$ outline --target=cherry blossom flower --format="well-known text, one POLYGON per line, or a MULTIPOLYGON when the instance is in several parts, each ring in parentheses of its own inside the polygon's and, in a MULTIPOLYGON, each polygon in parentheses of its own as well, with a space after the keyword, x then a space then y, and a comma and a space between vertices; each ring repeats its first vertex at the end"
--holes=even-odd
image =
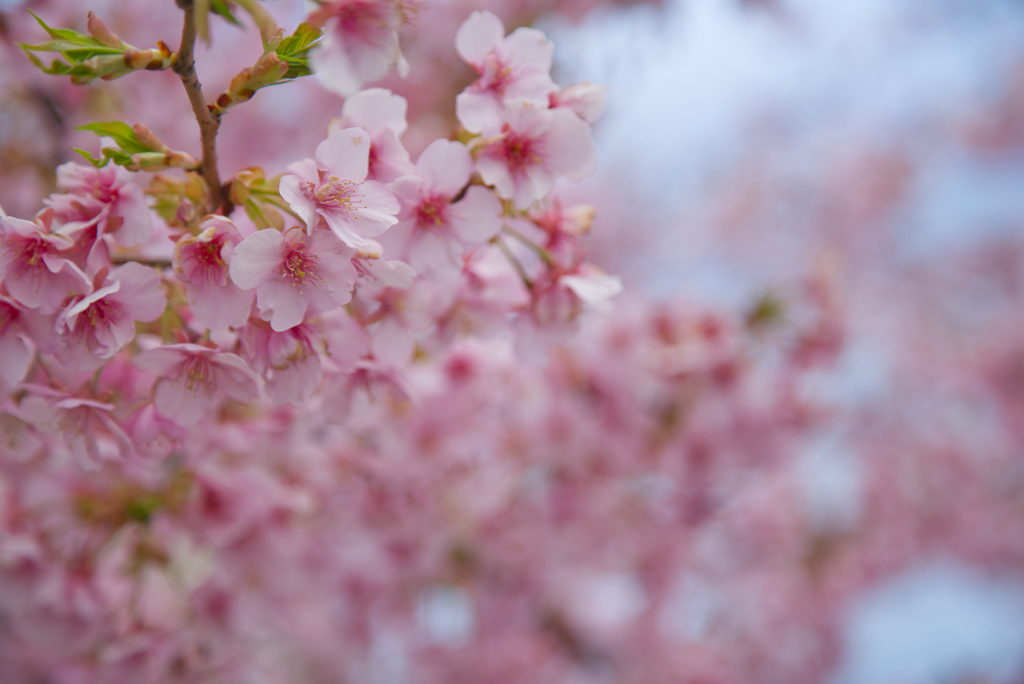
POLYGON ((133 359, 136 366, 159 377, 152 404, 161 415, 183 426, 193 425, 203 418, 214 415, 218 404, 225 397, 244 403, 254 400, 259 393, 256 376, 244 361, 234 354, 225 353, 194 344, 184 343, 158 347, 141 353, 133 359))
POLYGON ((469 131, 479 133, 500 123, 505 100, 520 99, 546 103, 549 95, 557 89, 550 77, 554 46, 540 30, 524 27, 518 28, 508 36, 504 37, 504 26, 500 19, 489 11, 474 11, 460 27, 456 36, 456 48, 460 56, 480 74, 480 78, 464 90, 457 98, 457 113, 460 123, 469 131))
POLYGON ((211 329, 222 329, 228 326, 239 327, 248 319, 253 300, 253 293, 236 286, 229 277, 229 266, 235 247, 242 239, 231 219, 217 216, 209 216, 200 223, 201 232, 195 236, 186 234, 176 244, 173 257, 175 272, 184 283, 189 305, 193 315, 200 324, 211 329))
POLYGON ((188 432, 170 419, 163 417, 156 409, 153 403, 147 403, 130 416, 122 427, 133 443, 136 453, 154 459, 166 457, 175 451, 181 449, 188 432))
POLYGON ((230 267, 230 275, 235 284, 246 290, 256 289, 256 298, 261 317, 269 321, 273 330, 280 332, 300 324, 309 309, 316 312, 330 311, 349 302, 356 273, 351 263, 352 251, 327 230, 316 230, 308 236, 299 228, 293 228, 284 233, 270 229, 257 231, 240 242, 236 248, 230 267))
POLYGON ((371 88, 360 92, 346 99, 340 117, 333 118, 328 125, 328 137, 345 128, 357 128, 367 131, 370 136, 367 179, 387 183, 414 171, 409 155, 399 139, 407 127, 406 117, 407 105, 406 99, 383 88, 371 88))
POLYGON ((103 270, 94 277, 93 290, 89 294, 74 297, 57 316, 56 325, 60 346, 56 352, 57 358, 66 365, 84 371, 96 369, 123 348, 135 335, 134 321, 150 322, 157 319, 164 311, 166 300, 160 285, 160 277, 154 270, 136 263, 127 263, 107 273, 103 270))
POLYGON ((89 225, 97 225, 100 234, 108 234, 120 245, 126 247, 149 241, 152 222, 142 189, 131 181, 132 175, 122 167, 111 163, 99 168, 68 162, 57 167, 57 184, 66 194, 51 195, 46 203, 54 209, 57 218, 64 222, 63 231, 72 232, 89 225))
POLYGON ((401 50, 397 31, 406 21, 405 13, 411 3, 401 0, 328 0, 310 14, 309 21, 324 28, 323 45, 312 54, 311 60, 318 78, 325 87, 344 96, 355 94, 364 82, 375 80, 383 76, 391 65, 397 64, 399 72, 403 77, 409 69, 401 50))
POLYGON ((22 414, 33 424, 60 439, 80 468, 94 471, 106 460, 129 457, 133 452, 131 442, 113 417, 115 405, 90 398, 75 396, 37 385, 27 385, 28 397, 21 405, 22 414))
POLYGON ((570 110, 563 108, 551 109, 527 100, 516 100, 505 104, 504 123, 498 130, 485 131, 485 138, 480 144, 477 159, 477 169, 486 183, 493 186, 500 197, 512 200, 517 208, 524 209, 549 193, 560 176, 565 176, 573 180, 579 180, 593 173, 595 163, 594 148, 589 125, 570 110))
POLYGON ((349 247, 356 248, 365 246, 368 238, 378 236, 398 221, 394 216, 399 210, 398 202, 386 188, 378 182, 366 180, 371 142, 370 135, 360 128, 348 128, 335 133, 319 144, 315 153, 315 160, 307 159, 288 166, 289 174, 282 178, 280 184, 281 195, 305 222, 307 232, 313 232, 322 218, 333 232, 349 247))
POLYGON ((424 150, 417 162, 416 174, 402 177, 389 186, 403 207, 398 215, 399 223, 384 236, 385 245, 400 244, 398 255, 422 272, 438 268, 446 268, 457 271, 461 268, 463 246, 484 243, 501 230, 502 203, 491 191, 478 185, 466 187, 473 169, 471 156, 465 146, 455 141, 437 140, 424 150))
POLYGON ((11 217, 0 217, 0 276, 10 296, 28 308, 38 309, 42 313, 56 313, 61 307, 68 296, 85 293, 90 288, 88 279, 75 264, 60 255, 75 246, 69 237, 49 232, 49 212, 45 212, 36 223, 11 217))
POLYGON ((529 305, 531 298, 521 278, 498 248, 488 245, 476 251, 467 259, 458 291, 452 305, 438 321, 439 334, 446 340, 472 335, 488 335, 500 331, 509 314, 529 305))
POLYGON ((252 323, 242 330, 240 335, 247 357, 255 370, 265 381, 266 394, 277 405, 289 404, 296 407, 302 406, 319 385, 322 377, 320 359, 312 344, 317 331, 316 327, 301 324, 279 333, 267 327, 252 323))

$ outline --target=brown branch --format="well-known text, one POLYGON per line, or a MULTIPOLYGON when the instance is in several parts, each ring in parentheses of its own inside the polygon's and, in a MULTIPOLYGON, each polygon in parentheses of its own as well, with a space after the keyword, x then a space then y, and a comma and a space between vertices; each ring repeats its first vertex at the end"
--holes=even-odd
POLYGON ((216 139, 220 124, 220 116, 211 112, 204 99, 199 81, 195 71, 194 52, 196 37, 193 4, 191 0, 178 0, 178 5, 184 10, 184 19, 181 44, 172 69, 179 77, 186 91, 193 111, 200 129, 203 153, 199 171, 209 186, 211 193, 211 212, 221 207, 226 216, 234 208, 225 189, 221 184, 217 168, 216 139))

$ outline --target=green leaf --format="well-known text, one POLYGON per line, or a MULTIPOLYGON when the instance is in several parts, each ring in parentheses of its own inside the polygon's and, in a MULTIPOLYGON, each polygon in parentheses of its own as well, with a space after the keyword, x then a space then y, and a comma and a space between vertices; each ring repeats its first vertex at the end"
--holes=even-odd
POLYGON ((107 122, 95 122, 76 127, 76 130, 84 130, 93 132, 99 135, 113 138, 122 150, 129 154, 136 154, 156 151, 160 151, 143 144, 129 125, 119 121, 111 121, 107 122))
POLYGON ((75 152, 76 152, 86 159, 89 163, 98 168, 106 165, 108 158, 100 159, 95 157, 90 153, 79 148, 73 148, 75 152))
POLYGON ((229 22, 239 27, 244 28, 242 24, 234 14, 230 6, 223 0, 212 0, 210 8, 215 13, 225 19, 229 22))
POLYGON ((322 33, 320 29, 304 21, 298 26, 293 34, 282 39, 275 50, 279 58, 288 65, 288 70, 280 81, 290 80, 313 73, 307 60, 309 51, 319 46, 322 33))

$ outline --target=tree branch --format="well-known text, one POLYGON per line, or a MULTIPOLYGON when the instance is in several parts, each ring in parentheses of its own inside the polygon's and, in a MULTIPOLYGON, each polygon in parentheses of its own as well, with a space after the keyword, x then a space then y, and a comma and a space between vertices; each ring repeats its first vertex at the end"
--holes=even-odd
POLYGON ((227 192, 220 182, 217 166, 216 137, 220 124, 220 116, 211 112, 204 99, 199 81, 195 71, 194 52, 196 37, 193 4, 191 0, 178 0, 177 4, 184 10, 184 19, 181 43, 172 70, 178 75, 186 91, 193 111, 200 128, 203 154, 199 171, 209 186, 211 193, 211 212, 221 207, 225 215, 229 214, 233 208, 227 192))

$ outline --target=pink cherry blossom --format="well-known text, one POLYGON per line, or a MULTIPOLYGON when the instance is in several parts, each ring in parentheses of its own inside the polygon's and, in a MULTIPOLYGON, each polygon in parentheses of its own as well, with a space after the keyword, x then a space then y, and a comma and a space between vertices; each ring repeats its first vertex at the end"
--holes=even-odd
POLYGON ((394 216, 399 210, 399 204, 390 191, 378 182, 367 180, 369 153, 371 142, 370 135, 360 128, 348 128, 335 133, 319 144, 314 159, 307 159, 289 166, 289 173, 280 182, 281 195, 305 222, 307 231, 311 233, 323 219, 334 233, 347 245, 353 248, 364 247, 367 243, 366 239, 378 236, 398 221, 394 216))
POLYGON ((142 189, 132 182, 132 175, 124 168, 111 163, 99 168, 68 162, 57 167, 57 182, 64 194, 52 195, 46 203, 54 209, 57 218, 66 224, 67 230, 73 231, 83 226, 94 224, 98 226, 100 234, 109 234, 121 246, 130 246, 148 241, 152 227, 152 222, 142 189))
POLYGON ((136 453, 154 459, 166 457, 172 453, 182 449, 188 432, 171 420, 160 415, 152 403, 147 403, 130 416, 122 427, 133 443, 136 453))
POLYGON ((341 116, 330 120, 327 131, 328 137, 345 128, 358 128, 369 132, 371 142, 369 151, 367 179, 387 183, 414 171, 409 155, 399 139, 407 127, 406 116, 407 106, 406 99, 383 88, 370 88, 347 98, 343 106, 341 116))
POLYGON ((275 405, 289 404, 296 407, 302 406, 319 385, 322 377, 320 359, 313 345, 317 330, 314 326, 300 324, 282 332, 276 332, 262 325, 251 323, 239 333, 247 356, 255 371, 265 380, 265 391, 275 405))
POLYGON ((284 233, 270 229, 258 231, 244 239, 236 248, 230 267, 231 278, 238 287, 248 290, 256 288, 256 298, 261 317, 269 321, 273 330, 280 332, 300 324, 309 310, 317 312, 329 311, 349 302, 356 274, 351 262, 353 252, 328 231, 316 230, 308 236, 300 228, 293 228, 284 233))
POLYGON ((554 46, 540 30, 524 27, 518 28, 508 36, 504 37, 504 26, 500 19, 489 11, 474 11, 460 27, 456 37, 456 48, 460 56, 480 74, 480 78, 464 90, 457 98, 457 112, 460 123, 469 131, 477 133, 500 124, 505 100, 520 99, 546 103, 549 95, 557 89, 550 77, 554 46))
POLYGON ((0 217, 0 276, 10 296, 26 307, 37 309, 42 313, 54 313, 58 311, 67 297, 88 291, 89 285, 87 277, 70 261, 61 255, 74 247, 74 243, 69 237, 49 232, 49 224, 44 215, 43 220, 32 222, 10 217, 0 217))
POLYGON ((391 65, 396 64, 403 77, 409 68, 400 48, 397 30, 404 24, 410 3, 399 0, 328 0, 310 14, 310 21, 325 28, 322 46, 312 54, 311 60, 318 78, 325 87, 344 96, 355 94, 364 82, 375 80, 383 76, 391 65))
POLYGON ((509 314, 527 306, 532 301, 522 279, 502 252, 496 247, 489 245, 475 251, 467 260, 462 275, 462 279, 452 306, 438 321, 439 334, 446 340, 472 335, 485 335, 494 334, 501 330, 509 314))
POLYGON ((154 394, 153 405, 160 414, 182 426, 193 425, 203 418, 213 416, 220 401, 225 397, 244 403, 258 398, 259 390, 255 374, 242 359, 235 355, 188 343, 160 346, 135 356, 134 362, 139 368, 159 377, 154 394))
POLYGON ((402 177, 389 186, 400 202, 399 223, 384 236, 385 245, 399 245, 398 255, 422 272, 437 268, 461 270, 463 246, 486 242, 501 230, 502 204, 492 192, 478 185, 466 187, 473 169, 472 160, 465 146, 455 141, 437 140, 424 150, 417 162, 416 174, 402 177))
POLYGON ((232 282, 229 276, 229 266, 235 246, 243 239, 230 219, 210 215, 199 224, 201 231, 198 235, 186 235, 179 239, 174 249, 173 262, 176 274, 185 284, 185 289, 192 314, 201 325, 211 329, 222 329, 228 326, 239 327, 248 319, 253 300, 253 293, 240 288, 232 282))
POLYGON ((95 277, 92 293, 73 297, 57 317, 56 328, 60 345, 55 354, 65 365, 84 371, 98 368, 131 341, 135 334, 135 321, 149 322, 157 319, 164 311, 166 300, 160 284, 160 277, 154 270, 136 263, 127 263, 107 273, 101 272, 95 277))
POLYGON ((524 209, 549 193, 560 176, 565 176, 573 180, 579 180, 593 173, 595 162, 594 148, 589 125, 570 110, 563 108, 551 109, 527 100, 516 100, 505 104, 504 121, 499 130, 485 131, 485 138, 480 144, 477 159, 477 169, 486 183, 494 186, 499 196, 512 200, 517 208, 524 209))
POLYGON ((130 440, 112 416, 115 405, 90 398, 75 396, 37 385, 27 385, 28 399, 22 402, 21 409, 25 417, 48 434, 58 437, 77 464, 84 469, 95 470, 106 460, 129 457, 133 451, 130 440))

